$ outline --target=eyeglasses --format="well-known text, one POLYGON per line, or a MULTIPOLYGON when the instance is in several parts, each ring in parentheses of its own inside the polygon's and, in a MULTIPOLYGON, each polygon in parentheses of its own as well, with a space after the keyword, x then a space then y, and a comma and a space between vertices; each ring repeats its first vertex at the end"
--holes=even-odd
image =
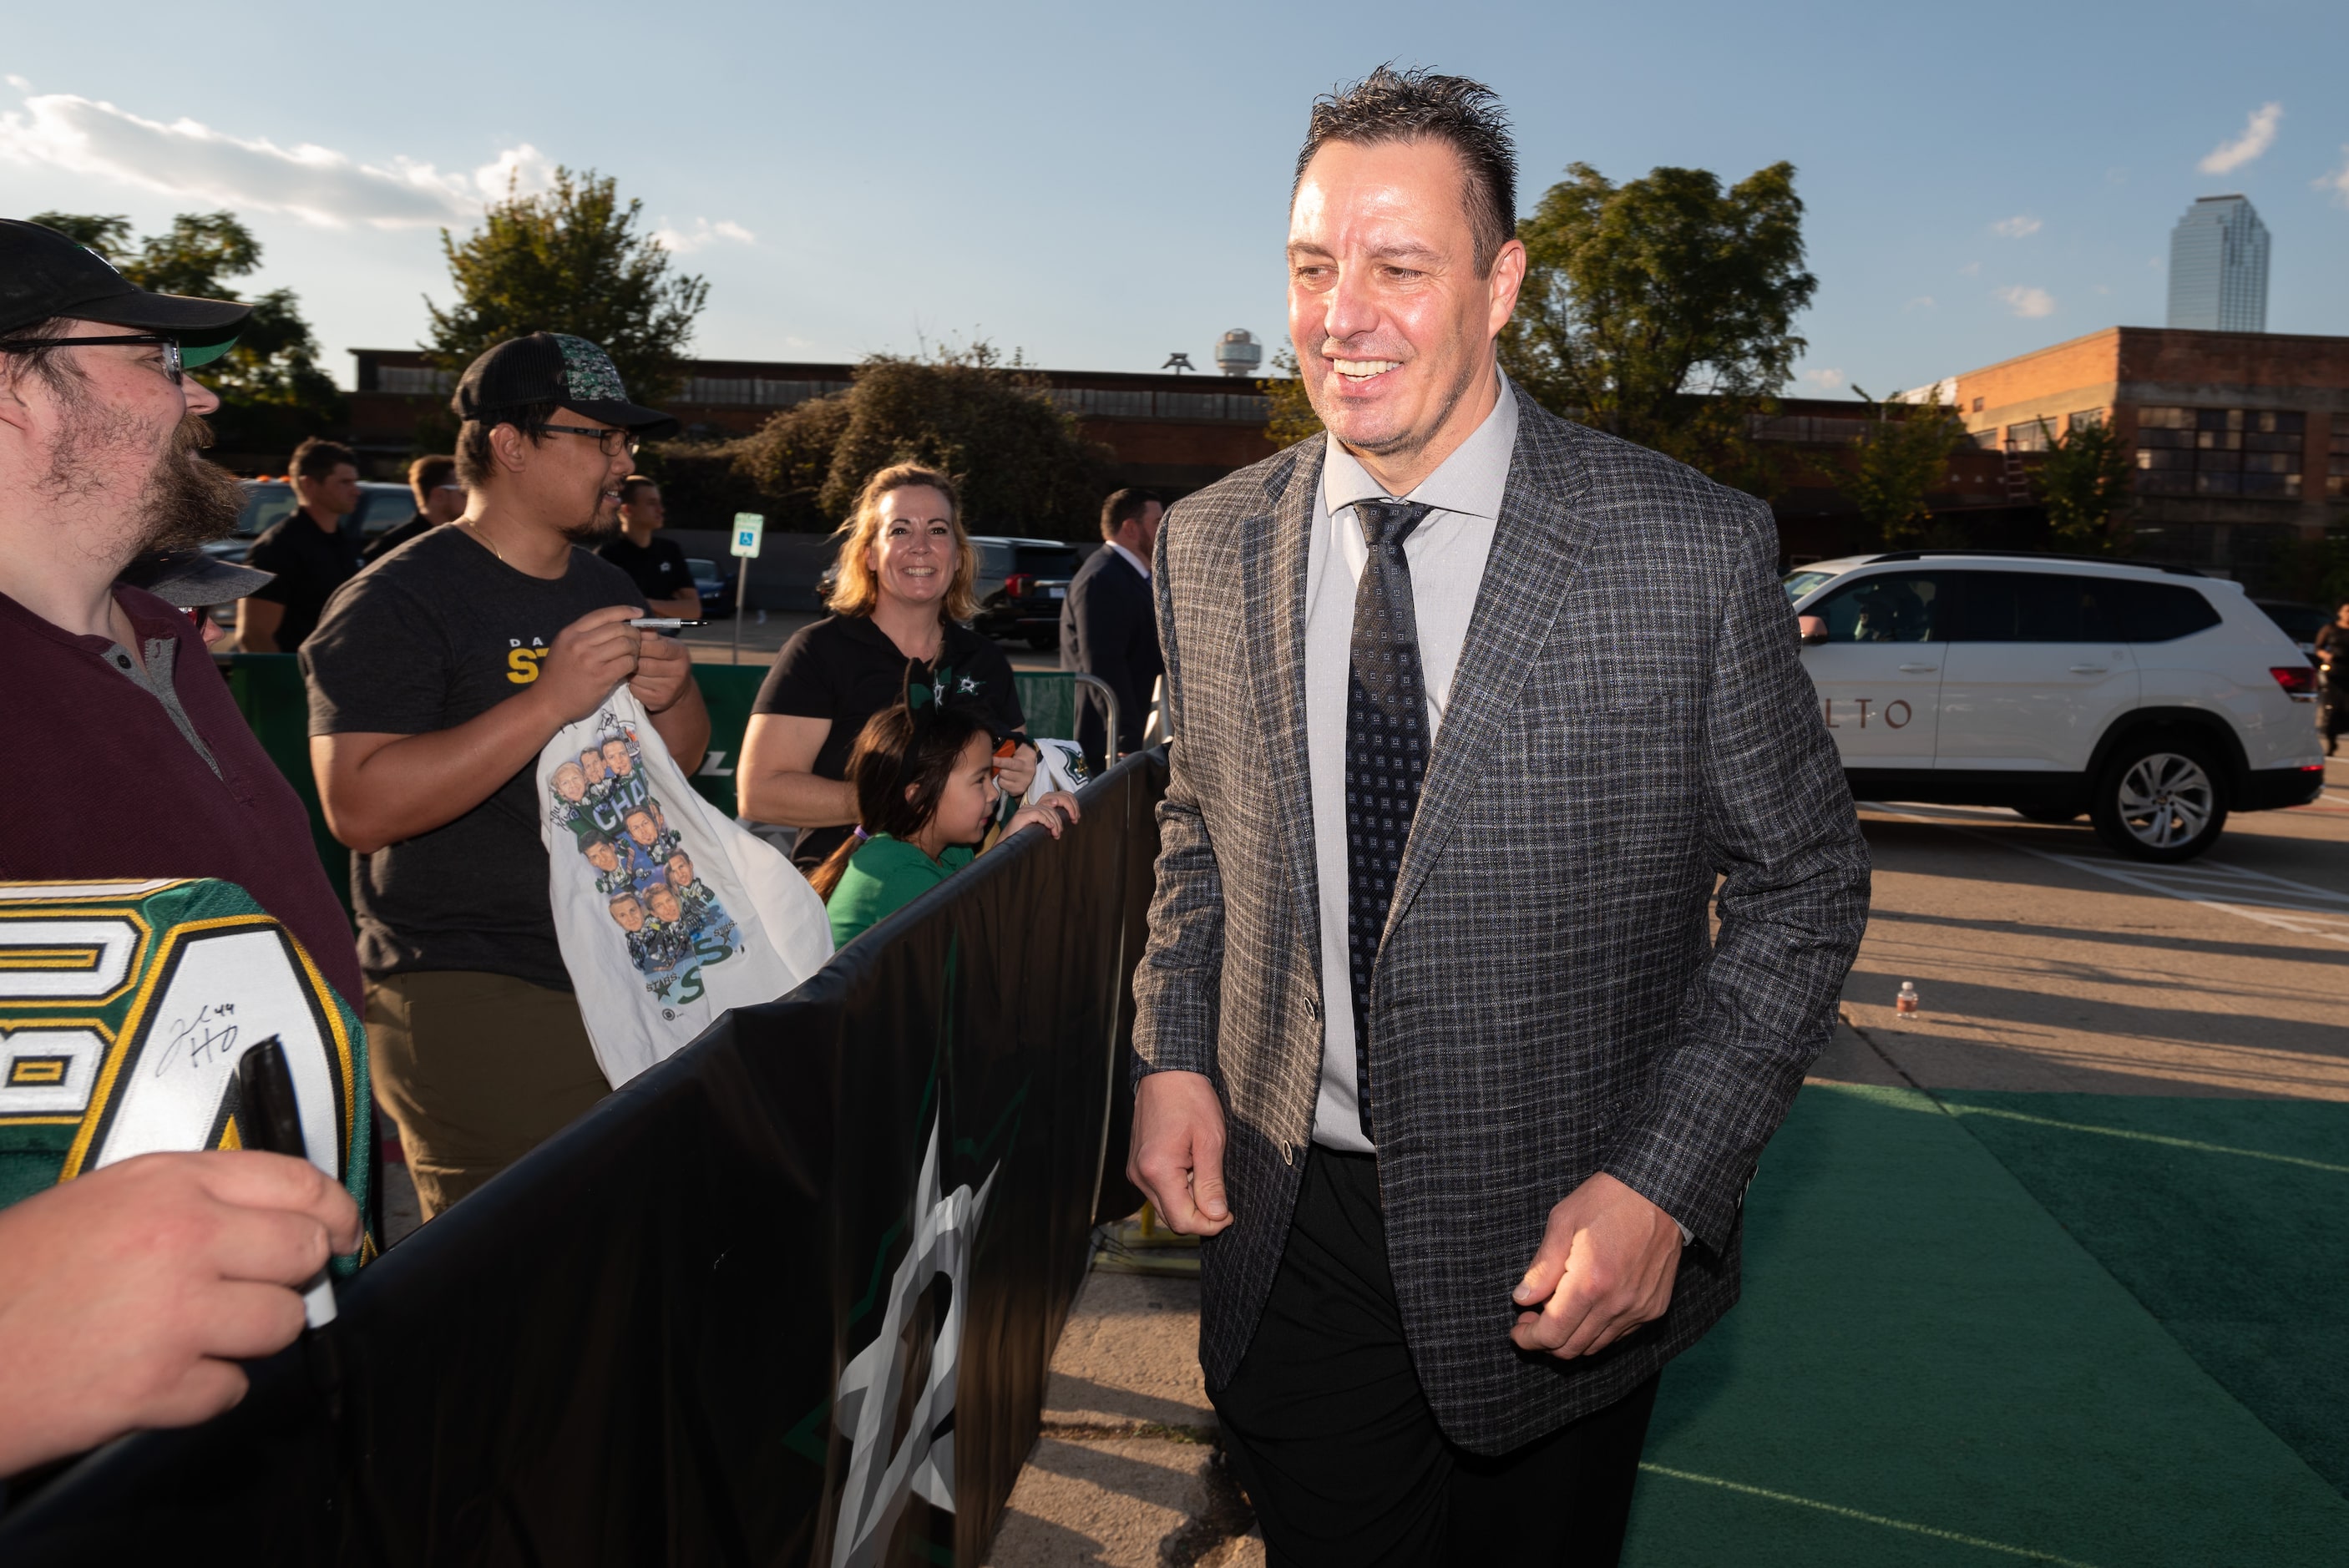
POLYGON ((633 458, 637 452, 641 443, 632 432, 624 429, 579 427, 549 424, 541 428, 547 432, 595 438, 605 457, 614 457, 625 453, 633 458))
POLYGON ((110 335, 74 336, 45 339, 0 342, 0 352, 24 353, 56 347, 109 345, 160 346, 163 351, 163 369, 168 379, 175 386, 181 384, 184 373, 180 344, 175 339, 150 333, 110 335))

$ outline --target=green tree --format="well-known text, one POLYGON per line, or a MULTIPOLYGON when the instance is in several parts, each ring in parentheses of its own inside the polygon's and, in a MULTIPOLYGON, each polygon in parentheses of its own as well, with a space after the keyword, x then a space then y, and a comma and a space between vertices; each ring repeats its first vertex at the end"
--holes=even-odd
POLYGON ((2034 477, 2057 548, 2067 552, 2112 555, 2129 554, 2134 542, 2127 514, 2135 480, 2134 454, 2109 426, 2101 421, 2074 425, 2052 440, 2034 477))
POLYGON ((1272 412, 1265 430, 1266 438, 1283 449, 1320 433, 1326 428, 1312 407, 1304 381, 1299 377, 1299 365, 1293 346, 1284 346, 1274 355, 1270 365, 1283 375, 1257 380, 1257 388, 1271 401, 1272 412))
POLYGON ((1793 165, 1776 162, 1727 190, 1712 171, 1665 167, 1619 186, 1578 161, 1517 227, 1528 256, 1527 278, 1499 348, 1508 373, 1546 407, 1685 460, 1724 481, 1765 494, 1775 482, 1775 466, 1752 440, 1752 418, 1774 411, 1774 397, 1806 345, 1792 327, 1817 286, 1806 270, 1793 165))
MULTIPOLYGON (((318 362, 318 346, 293 291, 280 287, 252 299, 253 313, 230 353, 202 367, 199 377, 221 396, 224 407, 214 418, 222 448, 236 451, 290 448, 305 436, 342 428, 347 421, 346 399, 318 362)), ((134 242, 127 217, 44 212, 32 220, 65 232, 106 258, 137 286, 164 293, 238 300, 234 281, 259 271, 264 251, 251 231, 230 211, 179 214, 168 232, 134 242)))
POLYGON ((1855 459, 1844 487, 1865 520, 1878 531, 1887 549, 1924 544, 1933 516, 1927 499, 1931 491, 1944 487, 1946 462, 1964 438, 1962 420, 1952 407, 1940 402, 1938 387, 1925 403, 1889 404, 1879 402, 1855 386, 1854 391, 1868 404, 1874 419, 1857 440, 1855 459))
POLYGON ((1092 535, 1112 453, 1083 438, 1078 418, 1054 403, 1048 383, 1014 355, 1009 362, 983 338, 968 346, 937 349, 915 356, 874 356, 858 366, 849 390, 781 411, 751 436, 722 443, 658 442, 646 453, 647 471, 663 479, 674 514, 755 504, 777 529, 827 531, 845 518, 868 475, 901 459, 919 461, 957 476, 968 524, 979 531, 1009 531, 1074 540, 1092 535))
POLYGON ((459 372, 486 349, 508 339, 541 331, 567 333, 597 343, 610 355, 634 401, 657 407, 682 387, 681 356, 708 296, 708 284, 698 276, 672 273, 670 254, 640 228, 641 201, 619 201, 614 179, 557 168, 552 191, 525 196, 515 190, 488 208, 481 228, 460 241, 444 229, 441 239, 456 296, 446 310, 426 299, 432 326, 428 351, 441 367, 459 372))
POLYGON ((1030 531, 1044 536, 1080 541, 1097 529, 1108 453, 1084 438, 1077 417, 1056 406, 1045 378, 1026 367, 1017 354, 1009 364, 982 339, 966 348, 935 350, 923 358, 875 356, 859 366, 818 501, 825 516, 845 518, 864 480, 878 468, 901 460, 922 461, 957 476, 970 525, 987 531, 1030 531))

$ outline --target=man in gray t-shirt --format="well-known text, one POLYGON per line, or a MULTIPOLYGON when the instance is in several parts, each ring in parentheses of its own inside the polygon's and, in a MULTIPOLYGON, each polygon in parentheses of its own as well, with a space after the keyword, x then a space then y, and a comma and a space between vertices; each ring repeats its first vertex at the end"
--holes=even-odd
POLYGON ((591 552, 616 527, 617 489, 631 469, 638 432, 671 422, 630 402, 604 351, 577 337, 541 333, 496 346, 468 368, 456 391, 460 471, 471 495, 467 513, 374 565, 340 589, 300 653, 310 690, 313 764, 329 827, 356 851, 352 884, 378 1098, 396 1122, 428 1219, 561 1128, 605 1092, 554 937, 533 778, 544 745, 626 681, 678 762, 690 773, 707 744, 709 722, 682 645, 630 626, 644 599, 625 573, 591 552))

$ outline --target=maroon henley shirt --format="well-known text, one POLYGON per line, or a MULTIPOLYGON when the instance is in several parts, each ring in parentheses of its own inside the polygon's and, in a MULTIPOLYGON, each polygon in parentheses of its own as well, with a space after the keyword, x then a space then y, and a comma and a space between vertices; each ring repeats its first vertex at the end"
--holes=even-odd
POLYGON ((104 637, 69 634, 0 593, 0 724, 16 782, 0 819, 0 880, 81 882, 211 877, 237 884, 293 933, 354 1009, 363 1005, 363 985, 350 925, 316 857, 305 807, 246 726, 190 617, 149 593, 117 584, 114 596, 135 627, 147 667, 159 667, 154 645, 171 644, 172 686, 193 740, 123 650, 104 637))

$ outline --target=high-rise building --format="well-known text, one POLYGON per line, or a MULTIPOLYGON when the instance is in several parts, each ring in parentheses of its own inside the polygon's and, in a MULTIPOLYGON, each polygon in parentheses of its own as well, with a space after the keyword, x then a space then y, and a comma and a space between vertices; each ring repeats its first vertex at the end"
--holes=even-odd
POLYGON ((2259 332, 2266 331, 2270 235, 2248 200, 2239 194, 2198 199, 2180 220, 2172 233, 2167 325, 2173 329, 2259 332))

